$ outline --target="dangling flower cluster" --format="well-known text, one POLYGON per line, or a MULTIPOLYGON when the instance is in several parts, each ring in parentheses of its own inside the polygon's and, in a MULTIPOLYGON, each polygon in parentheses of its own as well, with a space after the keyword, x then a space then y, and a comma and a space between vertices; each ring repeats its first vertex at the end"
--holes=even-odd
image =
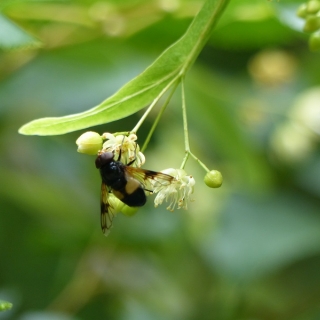
POLYGON ((166 185, 161 183, 155 186, 154 193, 158 193, 154 201, 156 207, 162 204, 164 200, 169 203, 167 210, 174 211, 175 207, 179 208, 187 209, 188 200, 192 201, 190 198, 194 190, 195 181, 192 176, 188 176, 184 169, 174 169, 170 168, 162 171, 161 172, 169 175, 174 177, 176 179, 171 183, 166 185))
POLYGON ((109 133, 104 133, 101 137, 98 133, 89 131, 83 134, 77 139, 76 143, 78 146, 78 152, 87 154, 92 155, 96 155, 100 152, 114 152, 114 159, 118 159, 121 150, 121 157, 120 161, 125 164, 132 163, 130 162, 134 161, 130 166, 137 167, 141 167, 145 162, 145 158, 142 152, 140 152, 140 146, 136 143, 137 137, 135 134, 131 133, 128 136, 120 134, 116 135, 109 133))
MULTIPOLYGON (((154 202, 156 208, 164 202, 169 204, 167 209, 171 211, 175 209, 188 209, 188 202, 192 201, 191 196, 194 192, 195 180, 191 175, 188 175, 184 169, 171 169, 162 170, 160 174, 155 173, 147 179, 141 180, 133 175, 133 177, 139 180, 147 191, 151 191, 151 194, 156 194, 154 202)), ((93 132, 86 132, 78 138, 77 142, 78 146, 78 152, 89 154, 97 154, 105 152, 113 152, 115 160, 118 160, 125 164, 136 167, 141 167, 145 162, 145 157, 141 151, 139 146, 136 142, 137 138, 136 134, 130 133, 130 135, 105 133, 101 136, 97 133, 93 132), (119 160, 119 154, 121 154, 121 158, 119 160)), ((222 183, 222 177, 220 172, 214 170, 208 171, 204 181, 208 186, 213 188, 220 187, 222 183)), ((138 208, 131 208, 125 205, 118 199, 114 195, 110 195, 109 202, 112 201, 112 207, 118 212, 122 212, 127 215, 133 215, 138 208)), ((204 165, 198 160, 200 164, 204 165)))
POLYGON ((103 151, 108 151, 114 153, 114 158, 118 160, 120 151, 121 151, 121 157, 119 161, 125 164, 132 163, 130 162, 134 161, 131 166, 137 167, 141 167, 145 162, 145 157, 141 151, 140 153, 140 146, 136 143, 137 137, 134 133, 130 133, 129 136, 123 135, 114 135, 110 133, 104 133, 102 136, 103 139, 106 140, 103 144, 103 151))
POLYGON ((309 39, 309 46, 310 50, 315 51, 320 50, 320 0, 310 0, 300 5, 297 11, 297 16, 303 19, 305 19, 305 23, 303 29, 304 32, 312 33, 309 39))

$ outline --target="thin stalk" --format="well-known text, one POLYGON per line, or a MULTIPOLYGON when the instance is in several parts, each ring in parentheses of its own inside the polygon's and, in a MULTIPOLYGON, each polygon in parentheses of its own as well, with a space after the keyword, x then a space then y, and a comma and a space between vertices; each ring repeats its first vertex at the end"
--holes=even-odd
POLYGON ((159 122, 161 117, 170 101, 172 96, 175 91, 175 90, 179 83, 178 80, 177 80, 175 84, 173 86, 171 91, 161 108, 152 126, 144 143, 141 149, 141 152, 144 152, 145 148, 146 149, 149 142, 159 122))
POLYGON ((199 158, 198 158, 190 151, 187 153, 189 154, 203 167, 206 172, 210 172, 210 171, 206 165, 202 162, 201 162, 199 158))
POLYGON ((182 163, 180 167, 180 169, 184 169, 184 168, 189 157, 190 153, 186 151, 185 154, 185 156, 182 163))
POLYGON ((183 170, 188 159, 190 153, 190 149, 188 131, 187 114, 186 109, 185 92, 184 81, 184 77, 182 77, 181 80, 181 84, 182 102, 182 106, 183 126, 184 136, 185 152, 185 156, 182 163, 180 167, 183 170))
POLYGON ((180 76, 177 76, 173 78, 168 84, 159 94, 153 101, 149 107, 147 109, 134 128, 130 131, 136 133, 153 108, 161 98, 170 88, 173 84, 178 81, 179 77, 180 76))
POLYGON ((188 159, 190 155, 208 172, 210 171, 205 165, 205 164, 198 159, 190 150, 189 135, 188 129, 187 114, 185 96, 184 78, 182 76, 181 80, 182 96, 182 105, 183 125, 184 135, 185 151, 185 155, 182 163, 180 167, 180 169, 184 169, 185 166, 188 159))
POLYGON ((184 135, 185 151, 188 152, 190 151, 189 139, 188 132, 187 114, 186 109, 185 92, 184 81, 184 76, 181 80, 181 85, 182 91, 181 89, 182 95, 182 107, 183 125, 184 135))

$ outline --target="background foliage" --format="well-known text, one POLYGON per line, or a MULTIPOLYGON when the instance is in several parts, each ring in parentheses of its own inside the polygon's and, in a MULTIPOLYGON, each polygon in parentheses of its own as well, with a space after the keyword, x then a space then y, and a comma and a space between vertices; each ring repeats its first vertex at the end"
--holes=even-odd
MULTIPOLYGON (((155 210, 151 201, 133 217, 118 215, 108 239, 102 235, 99 223, 99 195, 100 181, 93 157, 77 154, 75 140, 83 131, 55 137, 28 137, 17 134, 18 127, 32 119, 49 116, 60 116, 83 111, 99 103, 143 70, 168 46, 182 35, 201 6, 203 1, 92 1, 7 1, 1 1, 0 30, 7 30, 1 33, 0 72, 0 199, 1 203, 0 235, 1 251, 0 274, 0 300, 12 301, 13 309, 0 313, 0 319, 220 319, 318 319, 320 292, 320 173, 319 126, 320 69, 318 54, 309 52, 307 44, 308 37, 301 32, 303 21, 294 15, 301 1, 232 0, 213 35, 186 79, 186 88, 191 148, 210 168, 220 170, 224 176, 224 185, 218 190, 209 189, 201 182, 205 172, 189 159, 187 170, 197 181, 193 202, 188 211, 169 212, 162 208, 155 210)), ((157 170, 179 166, 184 155, 180 96, 178 92, 165 114, 146 153, 146 168, 157 170)), ((125 131, 134 127, 142 113, 138 113, 128 118, 92 129, 99 132, 125 131)), ((141 143, 152 124, 154 112, 138 133, 141 143)))

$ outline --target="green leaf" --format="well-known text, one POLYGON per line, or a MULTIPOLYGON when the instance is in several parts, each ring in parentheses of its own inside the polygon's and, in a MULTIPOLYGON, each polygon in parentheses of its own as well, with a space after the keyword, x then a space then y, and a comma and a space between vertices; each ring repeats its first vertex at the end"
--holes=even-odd
POLYGON ((8 310, 12 308, 12 303, 6 301, 0 300, 0 311, 3 311, 8 310))
POLYGON ((0 13, 0 48, 7 50, 21 48, 25 49, 26 48, 31 48, 40 46, 41 42, 36 39, 27 33, 22 29, 15 24, 10 20, 0 13))
POLYGON ((128 116, 142 109, 163 94, 183 76, 193 63, 208 39, 215 24, 223 11, 229 0, 207 0, 203 7, 194 19, 186 33, 175 43, 166 50, 143 72, 135 78, 123 86, 120 90, 97 106, 84 112, 63 117, 54 117, 38 119, 26 124, 19 129, 19 133, 29 135, 58 135, 105 123, 111 122, 128 116))

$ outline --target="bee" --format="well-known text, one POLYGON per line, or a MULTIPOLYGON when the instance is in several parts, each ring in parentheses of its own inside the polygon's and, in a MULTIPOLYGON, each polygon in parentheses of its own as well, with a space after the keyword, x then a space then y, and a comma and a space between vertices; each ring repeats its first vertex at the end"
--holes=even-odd
POLYGON ((174 177, 163 173, 143 169, 131 166, 135 160, 135 159, 126 165, 119 161, 121 157, 121 151, 118 160, 114 160, 114 152, 102 151, 98 156, 95 161, 96 168, 99 169, 102 180, 100 200, 101 220, 101 227, 104 234, 107 235, 112 227, 112 221, 115 214, 116 214, 115 209, 111 203, 109 195, 111 193, 125 204, 131 207, 140 207, 146 204, 146 193, 152 193, 154 188, 160 184, 166 186, 173 182, 175 179, 174 177))

